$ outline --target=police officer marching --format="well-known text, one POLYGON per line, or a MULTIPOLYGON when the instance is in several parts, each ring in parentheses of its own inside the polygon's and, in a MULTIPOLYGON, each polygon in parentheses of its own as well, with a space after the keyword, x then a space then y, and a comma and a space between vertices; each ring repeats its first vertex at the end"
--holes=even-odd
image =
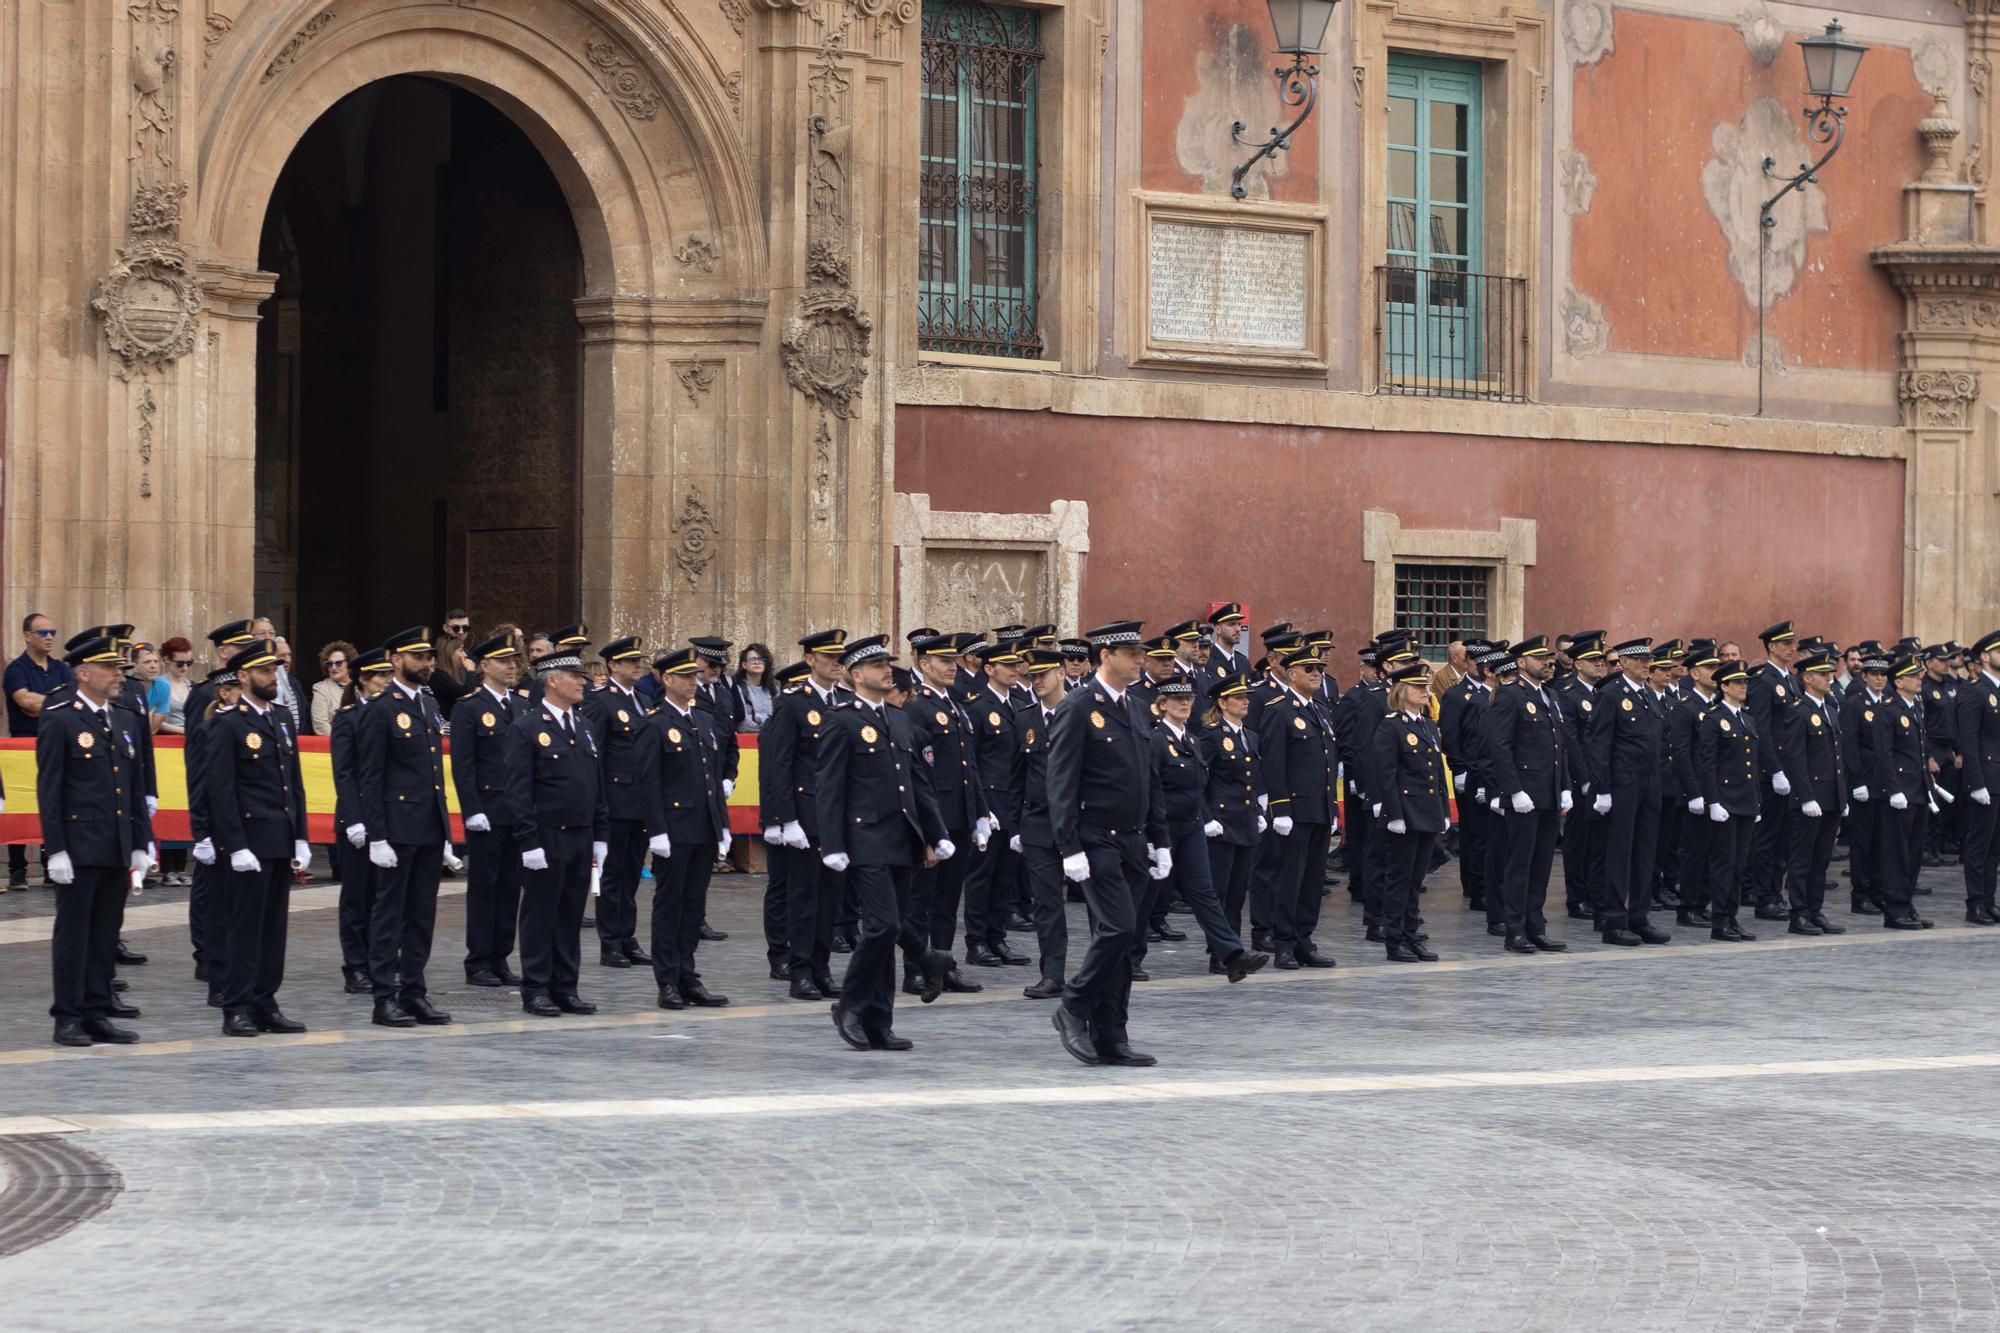
POLYGON ((1963 868, 1966 891, 1966 920, 1976 925, 2000 925, 1995 902, 1996 880, 2000 880, 2000 631, 1994 631, 1977 640, 1970 649, 1979 671, 1972 681, 1956 688, 1955 748, 1963 763, 1960 788, 1967 798, 1963 803, 1963 868))
POLYGON ((507 964, 516 938, 521 881, 520 847, 501 807, 506 784, 506 742, 517 713, 528 709, 525 693, 516 691, 522 663, 520 646, 507 634, 481 642, 471 653, 482 678, 480 686, 459 698, 452 711, 452 770, 468 847, 465 968, 468 984, 486 988, 521 984, 507 964))

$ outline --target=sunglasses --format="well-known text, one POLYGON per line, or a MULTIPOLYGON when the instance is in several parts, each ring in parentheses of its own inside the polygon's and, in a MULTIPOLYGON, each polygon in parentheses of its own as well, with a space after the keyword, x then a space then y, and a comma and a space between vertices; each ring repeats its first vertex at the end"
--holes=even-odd
POLYGON ((191 659, 169 659, 169 665, 180 668, 185 668, 191 665, 191 659))
POLYGON ((31 632, 38 637, 48 638, 52 639, 57 636, 58 631, 52 628, 50 629, 36 629, 31 632))
POLYGON ((343 667, 348 665, 348 660, 344 658, 333 658, 326 661, 325 666, 329 669, 336 667, 343 667))

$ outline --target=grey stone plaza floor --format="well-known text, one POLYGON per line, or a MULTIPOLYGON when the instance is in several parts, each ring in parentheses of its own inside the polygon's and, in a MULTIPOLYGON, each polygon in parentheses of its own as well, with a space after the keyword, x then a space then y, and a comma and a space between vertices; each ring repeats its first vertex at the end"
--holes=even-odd
POLYGON ((1319 939, 1341 962, 1334 973, 1265 973, 1233 988, 1204 974, 1199 942, 1155 948, 1134 1002, 1134 1043, 1161 1057, 1155 1070, 1085 1069, 1060 1051, 1044 1003, 1019 996, 1033 969, 974 971, 988 991, 897 1010, 911 1054, 855 1053, 838 1043, 824 1004, 793 1003, 764 974, 756 877, 718 880, 710 917, 733 938, 702 948, 707 981, 735 1001, 723 1012, 668 1014, 653 1008, 649 974, 585 967, 594 1019, 528 1020, 512 996, 462 986, 460 880, 442 898, 433 992, 462 1023, 407 1033, 369 1027, 367 1000, 339 994, 330 888, 297 892, 285 1008, 313 1028, 305 1037, 226 1040, 190 978, 179 895, 153 892, 134 902, 127 937, 153 961, 127 971, 144 1045, 61 1052, 46 1042, 48 891, 0 896, 0 1325, 4 1330, 624 1327, 670 1329, 1114 1328, 1509 1329, 2000 1329, 2000 932, 1965 927, 1953 869, 1928 872, 1936 931, 1901 935, 1847 915, 1844 880, 1832 896, 1847 936, 1803 941, 1766 922, 1756 945, 1722 945, 1685 930, 1666 948, 1613 950, 1564 920, 1571 954, 1517 960, 1461 909, 1454 867, 1433 875, 1426 907, 1440 965, 1389 966, 1338 889, 1319 939))

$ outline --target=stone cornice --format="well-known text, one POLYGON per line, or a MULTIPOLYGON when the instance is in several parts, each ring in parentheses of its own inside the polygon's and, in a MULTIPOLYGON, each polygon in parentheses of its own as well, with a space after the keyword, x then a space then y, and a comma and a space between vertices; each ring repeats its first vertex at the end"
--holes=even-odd
POLYGON ((1950 292, 1966 294, 2000 293, 2000 247, 1967 244, 1939 245, 1904 242, 1876 248, 1871 253, 1872 263, 1885 270, 1900 292, 1907 296, 1950 292))

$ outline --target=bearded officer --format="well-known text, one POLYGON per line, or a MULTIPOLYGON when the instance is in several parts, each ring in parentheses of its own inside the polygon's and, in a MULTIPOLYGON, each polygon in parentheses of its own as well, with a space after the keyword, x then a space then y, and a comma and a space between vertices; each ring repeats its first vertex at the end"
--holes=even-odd
POLYGON ((816 842, 819 758, 826 727, 843 701, 837 686, 839 657, 845 648, 845 630, 836 628, 810 633, 798 640, 810 672, 799 688, 779 698, 759 737, 760 793, 766 825, 779 831, 773 859, 781 867, 786 896, 784 910, 785 956, 774 960, 772 978, 789 980, 791 997, 806 1000, 830 999, 835 990, 830 972, 834 919, 841 890, 839 878, 823 867, 816 842))
POLYGON ((1652 926, 1648 919, 1663 769, 1666 760, 1663 711, 1645 679, 1651 662, 1650 639, 1638 638, 1619 645, 1614 651, 1623 674, 1604 688, 1586 738, 1593 780, 1592 809, 1606 818, 1606 886, 1600 926, 1604 942, 1622 946, 1668 943, 1671 935, 1652 926))
POLYGON ((583 713, 598 744, 610 819, 595 915, 602 966, 617 968, 648 965, 653 961, 637 943, 637 887, 655 829, 650 822, 660 779, 660 749, 652 722, 653 709, 635 693, 636 683, 645 674, 646 656, 637 637, 621 637, 606 644, 599 654, 606 665, 607 681, 602 689, 587 693, 582 703, 583 713))
MULTIPOLYGON (((927 766, 946 839, 961 849, 972 847, 972 829, 988 812, 988 800, 974 756, 977 743, 972 722, 953 690, 958 657, 977 636, 961 634, 934 634, 913 641, 918 684, 906 709, 919 759, 927 766)), ((956 935, 960 899, 971 856, 963 852, 931 867, 918 867, 912 875, 912 915, 931 946, 950 955, 956 935)), ((983 991, 983 984, 966 980, 954 965, 948 974, 945 987, 955 992, 983 991)), ((923 982, 920 968, 906 967, 903 993, 920 994, 923 982)))
MULTIPOLYGON (((1276 966, 1281 969, 1333 967, 1334 959, 1319 952, 1314 941, 1331 837, 1337 830, 1338 761, 1333 726, 1311 698, 1325 669, 1317 650, 1304 646, 1293 649, 1281 661, 1286 692, 1266 705, 1259 717, 1259 742, 1272 833, 1279 839, 1271 900, 1276 966)), ((1380 798, 1371 781, 1370 794, 1380 798)))
POLYGON ((722 779, 722 745, 714 714, 696 705, 698 657, 691 648, 663 655, 655 661, 664 690, 663 704, 651 721, 653 743, 658 749, 648 822, 653 858, 652 958, 660 1008, 678 1009, 690 1004, 708 1009, 727 1006, 729 998, 707 991, 694 964, 715 861, 727 857, 731 841, 722 779))
POLYGON ((1547 936, 1545 909, 1547 888, 1562 817, 1570 812, 1573 802, 1561 702, 1550 687, 1555 658, 1544 635, 1524 640, 1511 650, 1522 678, 1496 691, 1482 719, 1485 734, 1484 767, 1492 798, 1500 803, 1499 817, 1488 836, 1504 838, 1507 849, 1502 893, 1507 950, 1514 953, 1561 952, 1568 946, 1547 936))
POLYGON ((452 770, 468 847, 465 968, 468 984, 481 987, 517 986, 521 980, 506 965, 516 937, 521 877, 518 841, 499 808, 505 787, 505 750, 516 713, 527 708, 527 701, 515 692, 521 666, 520 649, 509 635, 500 635, 477 645, 472 654, 482 678, 480 687, 462 695, 452 710, 452 770))
POLYGON ((1801 658, 1797 665, 1802 689, 1796 705, 1778 716, 1787 731, 1782 750, 1794 808, 1788 874, 1791 896, 1789 933, 1804 935, 1842 934, 1846 930, 1826 917, 1824 908, 1827 874, 1847 786, 1840 724, 1829 694, 1837 663, 1831 654, 1820 650, 1801 658))

